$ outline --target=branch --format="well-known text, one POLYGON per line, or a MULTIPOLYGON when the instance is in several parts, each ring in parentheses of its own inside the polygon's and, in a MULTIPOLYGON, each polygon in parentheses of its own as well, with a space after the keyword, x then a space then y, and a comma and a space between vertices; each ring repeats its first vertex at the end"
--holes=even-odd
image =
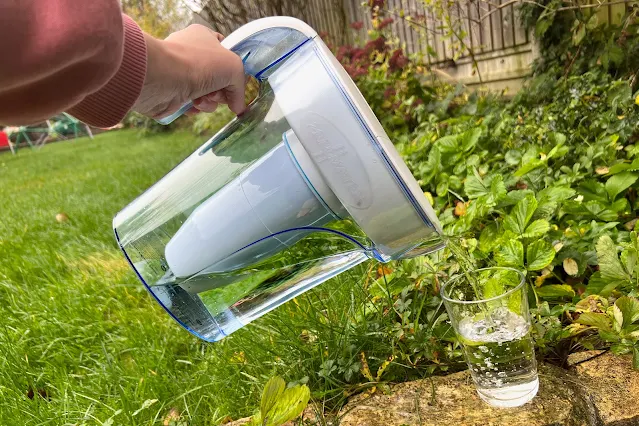
POLYGON ((479 19, 479 21, 483 21, 489 17, 493 14, 506 7, 516 3, 526 3, 535 5, 545 9, 549 8, 537 2, 530 0, 511 0, 500 5, 496 5, 489 2, 485 2, 494 7, 494 9, 483 15, 479 19))
MULTIPOLYGON (((548 7, 533 0, 510 0, 502 4, 496 4, 483 0, 481 1, 495 8, 481 16, 479 20, 482 21, 501 9, 516 3, 523 3, 532 4, 547 10, 551 10, 548 7)), ((555 9, 555 12, 578 9, 595 8, 612 5, 626 3, 633 3, 638 0, 615 0, 617 1, 605 2, 600 2, 593 4, 581 5, 565 6, 555 9)), ((566 0, 563 3, 574 4, 572 1, 566 0)))
POLYGON ((619 1, 615 1, 602 3, 583 5, 581 5, 565 7, 558 8, 557 11, 570 10, 577 9, 596 8, 604 6, 608 6, 613 5, 625 3, 633 3, 637 1, 635 0, 617 0, 619 1))

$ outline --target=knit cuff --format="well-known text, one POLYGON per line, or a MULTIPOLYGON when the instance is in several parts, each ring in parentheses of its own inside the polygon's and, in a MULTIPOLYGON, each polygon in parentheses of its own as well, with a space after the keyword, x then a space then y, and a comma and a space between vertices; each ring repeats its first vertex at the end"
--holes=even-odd
POLYGON ((146 75, 147 57, 147 51, 143 33, 137 24, 126 15, 122 15, 124 26, 124 45, 122 61, 120 67, 114 76, 99 90, 87 96, 78 104, 66 111, 78 119, 94 127, 108 128, 118 124, 130 110, 140 95, 146 75))

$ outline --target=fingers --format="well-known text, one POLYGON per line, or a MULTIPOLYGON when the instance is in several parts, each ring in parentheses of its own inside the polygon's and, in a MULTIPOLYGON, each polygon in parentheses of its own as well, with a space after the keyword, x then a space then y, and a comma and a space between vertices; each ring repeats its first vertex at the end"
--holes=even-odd
POLYGON ((227 104, 232 112, 239 115, 245 110, 243 87, 240 95, 231 86, 226 88, 209 94, 197 99, 194 103, 194 107, 203 112, 213 112, 219 104, 227 104))
POLYGON ((194 107, 191 107, 187 112, 186 110, 185 115, 190 116, 188 117, 193 116, 201 112, 198 108, 194 107))
POLYGON ((202 112, 214 112, 217 108, 220 102, 213 99, 215 94, 210 94, 199 98, 193 101, 194 107, 198 110, 202 112))
POLYGON ((228 106, 231 111, 238 115, 242 113, 246 109, 245 100, 245 90, 244 85, 238 86, 231 86, 225 89, 227 101, 228 106))
POLYGON ((245 103, 245 98, 246 76, 244 72, 244 65, 237 55, 233 65, 230 84, 224 89, 225 94, 229 108, 236 114, 241 114, 244 110, 246 106, 245 103))

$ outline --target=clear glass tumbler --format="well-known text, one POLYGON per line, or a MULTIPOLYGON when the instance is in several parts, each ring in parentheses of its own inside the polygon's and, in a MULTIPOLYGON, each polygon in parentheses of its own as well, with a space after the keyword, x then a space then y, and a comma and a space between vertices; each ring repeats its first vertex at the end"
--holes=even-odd
POLYGON ((525 276, 522 272, 511 268, 492 267, 464 273, 452 279, 442 287, 441 293, 452 324, 463 346, 464 353, 479 395, 487 403, 496 407, 517 407, 529 401, 536 395, 539 385, 526 292, 525 276))

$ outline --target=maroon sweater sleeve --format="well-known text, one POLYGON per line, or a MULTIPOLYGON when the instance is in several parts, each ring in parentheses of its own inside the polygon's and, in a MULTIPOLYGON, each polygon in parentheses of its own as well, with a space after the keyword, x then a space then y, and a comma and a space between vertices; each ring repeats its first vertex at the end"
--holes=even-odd
POLYGON ((89 1, 67 0, 4 0, 1 7, 0 20, 0 124, 26 124, 41 121, 65 110, 81 120, 98 127, 109 127, 118 123, 134 104, 141 90, 146 72, 146 46, 142 31, 131 19, 121 14, 118 0, 93 0, 89 1))

